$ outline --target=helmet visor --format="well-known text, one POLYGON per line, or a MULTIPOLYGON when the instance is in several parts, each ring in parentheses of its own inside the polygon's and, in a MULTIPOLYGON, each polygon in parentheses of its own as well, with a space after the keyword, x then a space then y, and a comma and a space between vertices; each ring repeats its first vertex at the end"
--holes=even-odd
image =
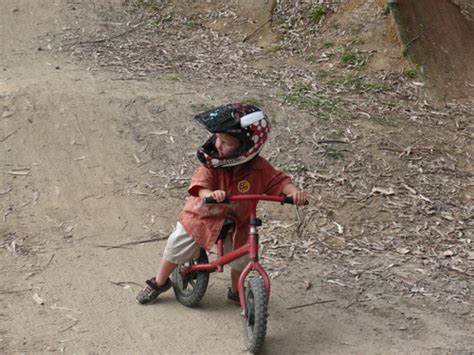
POLYGON ((240 120, 238 117, 234 117, 234 110, 232 105, 224 105, 226 106, 221 106, 202 113, 195 116, 194 119, 198 122, 203 126, 211 133, 227 133, 233 135, 238 135, 242 134, 242 128, 240 124, 240 120))

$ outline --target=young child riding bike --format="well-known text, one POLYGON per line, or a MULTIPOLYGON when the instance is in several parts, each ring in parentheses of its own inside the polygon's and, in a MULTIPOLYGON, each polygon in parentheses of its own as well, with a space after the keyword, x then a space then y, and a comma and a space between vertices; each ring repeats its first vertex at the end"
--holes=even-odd
MULTIPOLYGON (((226 218, 232 218, 236 224, 233 238, 225 238, 225 252, 244 246, 248 238, 248 219, 250 215, 250 204, 244 201, 233 204, 225 204, 207 205, 202 202, 205 197, 212 197, 221 203, 227 195, 252 194, 283 195, 292 196, 295 205, 304 205, 307 196, 292 183, 290 177, 275 168, 259 154, 268 137, 270 127, 267 115, 255 105, 236 103, 220 106, 197 115, 195 119, 213 135, 198 149, 197 156, 202 165, 195 170, 188 191, 189 195, 174 232, 169 237, 155 277, 146 280, 146 285, 135 298, 139 304, 150 304, 162 293, 173 287, 169 276, 178 265, 198 257, 201 249, 211 250, 217 239, 226 218)), ((230 264, 231 268, 231 284, 227 296, 229 300, 239 302, 238 281, 241 273, 248 261, 248 257, 244 256, 230 264)))

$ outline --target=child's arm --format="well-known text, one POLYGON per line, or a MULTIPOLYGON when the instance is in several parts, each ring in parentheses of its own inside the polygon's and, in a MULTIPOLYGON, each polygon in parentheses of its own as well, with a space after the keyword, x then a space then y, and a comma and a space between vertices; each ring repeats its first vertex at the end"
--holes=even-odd
POLYGON ((210 190, 205 188, 201 188, 198 193, 200 198, 202 199, 206 197, 210 197, 214 198, 217 202, 222 202, 224 199, 226 195, 225 191, 221 190, 217 190, 213 191, 210 190))
POLYGON ((284 187, 282 192, 286 195, 292 197, 295 205, 303 205, 307 199, 307 198, 306 194, 293 184, 289 183, 284 187))

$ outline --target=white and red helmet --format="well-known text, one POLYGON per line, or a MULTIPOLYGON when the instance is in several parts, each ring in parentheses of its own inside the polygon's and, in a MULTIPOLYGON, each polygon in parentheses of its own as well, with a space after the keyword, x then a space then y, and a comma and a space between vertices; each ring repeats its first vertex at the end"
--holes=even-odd
POLYGON ((208 130, 213 135, 198 149, 197 156, 201 163, 206 166, 211 168, 222 167, 229 167, 245 163, 258 155, 267 139, 270 128, 268 118, 262 110, 253 105, 241 103, 234 103, 221 106, 215 108, 197 115, 194 118, 208 130), (216 137, 216 133, 226 133, 238 139, 241 143, 240 148, 230 156, 219 156, 215 147, 216 137))

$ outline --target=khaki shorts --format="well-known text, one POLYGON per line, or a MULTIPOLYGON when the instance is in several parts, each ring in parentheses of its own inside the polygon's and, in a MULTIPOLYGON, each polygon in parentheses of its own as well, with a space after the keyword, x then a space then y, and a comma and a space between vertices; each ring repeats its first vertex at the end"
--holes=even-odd
MULTIPOLYGON (((200 252, 201 246, 194 241, 191 236, 189 236, 182 225, 178 222, 174 231, 169 237, 163 254, 163 258, 168 261, 175 264, 182 264, 191 259, 197 258, 200 252)), ((248 262, 248 255, 245 255, 240 258, 230 263, 231 268, 241 271, 244 269, 248 262)), ((232 241, 229 237, 225 239, 224 246, 224 253, 230 252, 233 248, 232 241)))

